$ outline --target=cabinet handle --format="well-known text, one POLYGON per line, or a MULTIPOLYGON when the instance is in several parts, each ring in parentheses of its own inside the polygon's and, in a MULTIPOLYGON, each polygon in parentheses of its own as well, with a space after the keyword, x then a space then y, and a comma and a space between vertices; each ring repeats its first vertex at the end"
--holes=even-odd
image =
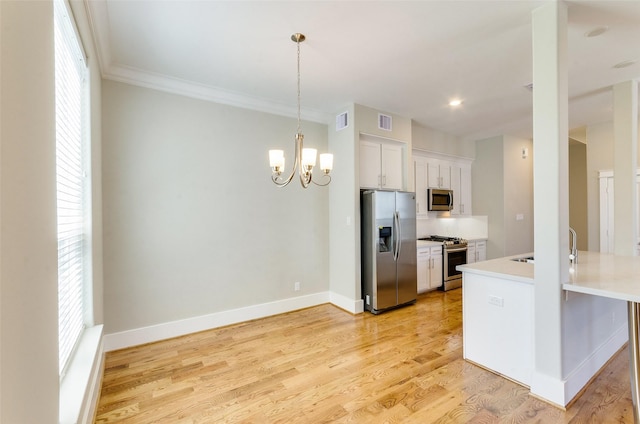
POLYGON ((383 178, 383 186, 386 186, 386 175, 385 175, 381 178, 383 178))
POLYGON ((379 173, 378 178, 378 186, 382 186, 382 177, 379 173))

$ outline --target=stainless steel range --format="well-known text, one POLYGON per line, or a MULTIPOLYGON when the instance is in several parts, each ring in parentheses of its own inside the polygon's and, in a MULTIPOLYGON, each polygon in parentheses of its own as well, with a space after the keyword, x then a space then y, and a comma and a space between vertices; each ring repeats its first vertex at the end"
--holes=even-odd
POLYGON ((425 238, 420 238, 420 240, 443 242, 443 284, 440 289, 445 291, 462 287, 462 273, 455 268, 459 265, 463 265, 467 263, 467 240, 456 237, 450 237, 444 236, 432 235, 425 238))

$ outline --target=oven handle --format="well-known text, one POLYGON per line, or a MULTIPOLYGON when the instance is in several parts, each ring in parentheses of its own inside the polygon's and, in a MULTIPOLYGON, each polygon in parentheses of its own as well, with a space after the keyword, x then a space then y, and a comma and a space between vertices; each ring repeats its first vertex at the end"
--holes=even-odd
POLYGON ((459 252, 466 251, 467 249, 467 247, 455 248, 447 248, 445 247, 444 251, 448 253, 449 252, 459 252))

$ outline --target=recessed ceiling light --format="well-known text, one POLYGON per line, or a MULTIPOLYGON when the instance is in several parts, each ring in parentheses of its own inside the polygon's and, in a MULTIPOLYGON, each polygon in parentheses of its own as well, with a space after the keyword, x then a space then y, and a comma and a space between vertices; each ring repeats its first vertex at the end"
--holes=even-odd
POLYGON ((462 100, 458 99, 454 99, 449 102, 449 106, 456 107, 456 106, 460 106, 463 102, 462 100))
POLYGON ((585 36, 590 38, 592 37, 596 37, 603 34, 605 32, 609 29, 608 26, 599 26, 585 33, 585 36))
POLYGON ((613 67, 617 69, 624 68, 634 65, 636 62, 636 60, 627 60, 614 65, 613 67))

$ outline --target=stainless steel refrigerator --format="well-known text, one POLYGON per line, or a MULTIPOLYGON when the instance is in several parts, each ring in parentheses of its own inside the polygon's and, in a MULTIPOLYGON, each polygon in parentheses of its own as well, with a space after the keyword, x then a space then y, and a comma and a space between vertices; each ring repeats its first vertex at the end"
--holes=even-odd
POLYGON ((392 191, 367 190, 361 192, 361 236, 362 290, 365 309, 375 314, 400 306, 415 302, 417 295, 416 221, 415 208, 415 193, 392 191))

